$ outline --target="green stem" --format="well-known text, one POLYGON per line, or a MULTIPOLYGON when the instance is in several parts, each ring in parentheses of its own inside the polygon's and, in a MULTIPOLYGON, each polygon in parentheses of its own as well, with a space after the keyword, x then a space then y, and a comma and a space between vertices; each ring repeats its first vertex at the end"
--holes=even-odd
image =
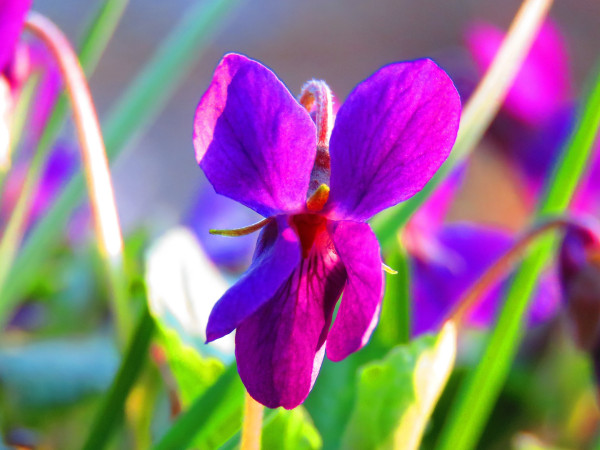
MULTIPOLYGON (((508 374, 523 335, 527 306, 541 273, 554 250, 554 239, 542 239, 524 259, 517 272, 507 294, 505 303, 497 323, 489 339, 480 363, 464 382, 460 390, 441 437, 439 448, 456 450, 469 449, 475 446, 508 374)), ((540 203, 537 212, 537 217, 563 213, 567 207, 589 160, 600 122, 600 73, 599 71, 593 90, 589 96, 574 132, 564 149, 554 172, 546 184, 547 192, 540 203)))
MULTIPOLYGON (((141 72, 111 114, 104 128, 105 143, 109 159, 114 159, 139 128, 150 123, 201 54, 208 44, 209 38, 223 22, 238 0, 212 0, 195 4, 184 14, 184 18, 141 72)), ((35 227, 22 247, 0 292, 0 324, 5 322, 7 314, 30 285, 32 279, 38 275, 43 258, 64 230, 73 208, 80 202, 85 191, 85 183, 82 174, 77 174, 68 184, 46 215, 35 227)), ((46 153, 40 149, 48 149, 55 135, 52 130, 60 127, 60 113, 59 104, 42 138, 31 165, 39 171, 45 161, 46 153)))
POLYGON ((125 404, 127 397, 147 359, 148 350, 155 327, 154 319, 150 316, 144 301, 144 307, 135 332, 123 359, 121 366, 101 407, 92 425, 87 439, 83 447, 86 450, 103 449, 116 425, 123 420, 125 404))

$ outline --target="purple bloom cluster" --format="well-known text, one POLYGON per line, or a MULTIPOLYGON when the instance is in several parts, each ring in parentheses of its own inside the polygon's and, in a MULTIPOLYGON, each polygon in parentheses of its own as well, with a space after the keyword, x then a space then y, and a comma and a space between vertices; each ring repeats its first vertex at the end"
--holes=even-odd
POLYGON ((387 65, 357 86, 340 108, 332 131, 322 124, 332 123, 331 109, 314 112, 309 103, 297 101, 271 71, 259 63, 241 55, 229 54, 219 63, 211 83, 197 107, 193 137, 197 160, 216 191, 249 207, 268 219, 259 237, 252 264, 238 282, 218 301, 211 314, 207 330, 209 342, 236 330, 236 355, 239 373, 249 393, 265 406, 292 408, 301 403, 310 392, 326 351, 329 358, 337 362, 366 344, 378 318, 383 291, 383 278, 379 244, 366 220, 382 210, 411 197, 423 187, 447 157, 456 137, 460 113, 460 98, 450 78, 429 59, 387 65), (337 300, 344 293, 335 321, 330 328, 337 300))

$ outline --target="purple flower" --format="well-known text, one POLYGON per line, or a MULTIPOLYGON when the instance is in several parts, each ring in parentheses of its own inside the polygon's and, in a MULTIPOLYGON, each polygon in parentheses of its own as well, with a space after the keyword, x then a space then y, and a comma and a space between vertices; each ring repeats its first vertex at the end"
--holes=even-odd
MULTIPOLYGON (((411 255, 412 265, 411 289, 413 301, 413 334, 417 335, 430 330, 437 329, 466 293, 492 264, 511 248, 515 240, 509 233, 492 227, 468 223, 456 223, 442 226, 437 230, 421 237, 436 243, 436 252, 427 256, 423 254, 411 255)), ((547 271, 542 278, 533 299, 528 321, 533 325, 544 322, 553 317, 559 308, 561 296, 557 278, 552 271, 547 271)), ((486 327, 492 323, 501 306, 505 283, 498 283, 481 300, 467 318, 470 325, 476 327, 486 327)))
MULTIPOLYGON (((461 167, 452 174, 434 193, 412 218, 404 230, 403 241, 409 254, 411 264, 412 332, 415 336, 438 328, 487 269, 513 245, 514 237, 508 232, 493 227, 467 222, 445 224, 445 216, 462 181, 465 168, 461 167)), ((534 298, 529 315, 530 323, 534 325, 545 321, 554 316, 560 304, 560 291, 557 279, 553 271, 548 271, 542 278, 534 298)), ((468 324, 475 327, 486 327, 493 321, 499 308, 505 283, 498 283, 480 301, 466 319, 468 324)))
MULTIPOLYGON (((571 128, 574 109, 573 95, 569 70, 569 57, 566 44, 558 28, 553 22, 548 20, 543 25, 510 90, 503 105, 501 112, 491 128, 491 133, 505 151, 518 165, 533 200, 542 186, 571 128)), ((481 74, 487 69, 493 60, 505 36, 503 31, 491 25, 483 23, 476 23, 469 27, 466 34, 467 46, 481 74)))
POLYGON ((379 243, 366 220, 380 211, 412 196, 421 189, 445 160, 456 138, 461 102, 449 77, 429 59, 387 65, 358 85, 338 111, 334 129, 330 92, 324 82, 308 82, 299 103, 268 68, 239 54, 225 55, 196 111, 194 137, 197 160, 216 191, 243 204, 267 218, 248 271, 229 289, 213 308, 206 331, 209 342, 236 330, 236 355, 239 373, 250 395, 268 407, 294 408, 306 398, 317 376, 325 351, 331 360, 338 361, 364 346, 377 322, 383 290, 383 281, 379 243), (343 290, 344 294, 334 324, 330 327, 335 306, 343 290))
MULTIPOLYGON (((556 111, 560 109, 572 99, 571 82, 569 71, 569 58, 565 42, 559 31, 558 27, 551 21, 547 20, 542 26, 535 41, 518 74, 504 102, 503 110, 522 123, 535 126, 551 118, 556 111)), ((482 74, 490 66, 498 51, 505 36, 503 31, 489 24, 479 22, 470 26, 466 33, 467 46, 482 74)))

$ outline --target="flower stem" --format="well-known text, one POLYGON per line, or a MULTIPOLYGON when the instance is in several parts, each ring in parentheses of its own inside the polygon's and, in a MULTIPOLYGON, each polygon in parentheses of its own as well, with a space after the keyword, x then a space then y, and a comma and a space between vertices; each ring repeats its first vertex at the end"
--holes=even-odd
POLYGON ((495 263, 486 270, 483 274, 470 288, 463 296, 455 308, 449 315, 449 320, 453 320, 460 327, 468 313, 472 310, 483 297, 510 269, 519 255, 521 255, 533 241, 550 231, 572 225, 577 225, 567 219, 559 218, 560 219, 551 220, 535 227, 515 242, 512 247, 505 252, 495 263))
POLYGON ((26 29, 35 35, 47 45, 57 62, 73 107, 73 113, 81 150, 81 154, 90 198, 100 253, 107 267, 109 282, 120 342, 125 345, 129 332, 130 318, 128 309, 125 283, 121 275, 123 243, 118 215, 106 153, 98 119, 86 79, 76 55, 65 36, 50 20, 36 13, 31 13, 25 24, 26 29))
POLYGON ((241 441, 240 450, 260 450, 261 446, 261 437, 263 413, 264 408, 263 405, 257 402, 246 392, 244 408, 244 416, 242 428, 241 441))

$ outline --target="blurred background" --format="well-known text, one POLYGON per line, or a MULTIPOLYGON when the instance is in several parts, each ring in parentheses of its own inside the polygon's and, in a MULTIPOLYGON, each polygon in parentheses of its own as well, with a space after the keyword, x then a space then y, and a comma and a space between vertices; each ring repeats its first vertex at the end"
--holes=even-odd
MULTIPOLYGON (((429 56, 457 77, 462 69, 456 61, 468 63, 463 40, 465 28, 475 20, 483 20, 506 30, 521 2, 513 0, 498 2, 491 0, 453 1, 413 0, 304 0, 298 1, 254 0, 241 2, 223 28, 218 31, 208 49, 153 125, 120 157, 114 167, 117 200, 125 230, 144 223, 157 233, 180 221, 181 215, 189 206, 197 190, 205 180, 195 161, 191 137, 194 111, 198 101, 210 82, 214 68, 226 52, 239 52, 261 61, 272 69, 296 96, 305 81, 314 78, 326 80, 341 103, 356 84, 384 65, 392 62, 429 56)), ((128 85, 162 40, 185 13, 193 1, 132 0, 91 82, 91 87, 101 118, 128 85)), ((523 223, 525 212, 518 189, 513 181, 505 176, 504 163, 495 153, 485 151, 485 143, 471 166, 465 186, 451 216, 478 219, 516 229, 523 223), (489 208, 490 193, 496 201, 496 208, 489 208)), ((586 76, 594 66, 600 39, 600 3, 594 0, 556 1, 550 15, 559 26, 567 42, 576 92, 580 92, 586 76)), ((75 43, 99 2, 68 0, 52 1, 36 0, 33 8, 51 17, 75 43)))

